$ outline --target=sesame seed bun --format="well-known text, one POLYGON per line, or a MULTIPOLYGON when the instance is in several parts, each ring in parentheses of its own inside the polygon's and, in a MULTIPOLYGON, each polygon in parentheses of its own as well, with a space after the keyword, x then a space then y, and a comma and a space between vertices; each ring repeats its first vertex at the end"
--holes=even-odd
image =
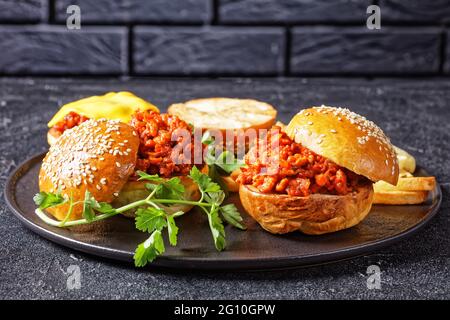
POLYGON ((258 192, 257 189, 250 185, 241 185, 239 191, 240 199, 245 210, 266 230, 275 234, 282 234, 298 230, 306 234, 317 235, 333 232, 352 227, 357 224, 365 218, 370 210, 372 204, 373 194, 373 189, 372 184, 368 183, 357 187, 356 191, 343 196, 322 194, 313 194, 307 197, 299 197, 282 194, 266 194, 258 192))
MULTIPOLYGON (((44 159, 39 174, 39 185, 40 191, 55 193, 59 190, 63 196, 72 196, 74 201, 84 201, 86 189, 90 192, 95 199, 100 202, 112 202, 127 182, 134 169, 136 163, 139 140, 130 126, 117 121, 101 119, 99 120, 89 120, 71 129, 66 130, 52 146, 44 159)), ((66 217, 69 207, 69 203, 45 209, 56 218, 62 220, 66 217)), ((70 220, 80 219, 82 215, 82 204, 76 204, 69 219, 70 220)))
POLYGON ((375 182, 381 180, 396 185, 398 180, 399 168, 396 153, 390 141, 379 127, 362 116, 347 109, 322 106, 305 109, 295 115, 286 128, 285 131, 292 139, 318 154, 329 159, 339 165, 346 168, 375 182))

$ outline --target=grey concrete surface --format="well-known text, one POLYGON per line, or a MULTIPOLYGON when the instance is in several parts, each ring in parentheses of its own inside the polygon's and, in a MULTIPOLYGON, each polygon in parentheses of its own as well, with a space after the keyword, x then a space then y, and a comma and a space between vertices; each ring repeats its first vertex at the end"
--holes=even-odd
POLYGON ((287 79, 147 80, 32 78, 0 78, 0 204, 0 299, 198 299, 349 299, 427 299, 431 298, 446 299, 450 297, 449 265, 450 259, 450 172, 449 168, 450 154, 450 81, 435 79, 400 80, 392 79, 287 79), (435 175, 441 184, 444 197, 441 211, 430 224, 413 237, 371 255, 332 264, 293 270, 251 273, 222 272, 216 273, 197 272, 193 273, 146 269, 136 269, 131 265, 119 263, 76 252, 52 243, 34 234, 21 225, 5 204, 3 189, 7 177, 17 165, 31 155, 46 149, 46 123, 62 104, 85 96, 120 90, 129 90, 151 101, 163 109, 172 103, 199 97, 223 96, 256 98, 273 104, 279 109, 279 118, 285 121, 302 107, 320 104, 345 106, 377 122, 392 139, 393 143, 404 148, 416 156, 418 163, 435 175), (80 267, 82 277, 80 290, 67 290, 67 268, 74 264, 80 267), (373 264, 381 268, 381 290, 368 290, 366 269, 373 264))

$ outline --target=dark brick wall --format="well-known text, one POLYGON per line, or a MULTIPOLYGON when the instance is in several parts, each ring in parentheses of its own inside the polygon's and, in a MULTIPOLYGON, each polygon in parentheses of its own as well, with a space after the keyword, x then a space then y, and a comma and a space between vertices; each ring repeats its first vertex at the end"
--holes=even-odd
POLYGON ((0 75, 144 75, 167 76, 229 76, 366 75, 390 75, 407 77, 413 75, 450 75, 450 0, 256 0, 0 0, 0 75), (381 30, 369 30, 365 27, 367 18, 366 9, 371 3, 381 6, 381 30), (67 7, 73 4, 81 7, 81 30, 66 29, 67 7))

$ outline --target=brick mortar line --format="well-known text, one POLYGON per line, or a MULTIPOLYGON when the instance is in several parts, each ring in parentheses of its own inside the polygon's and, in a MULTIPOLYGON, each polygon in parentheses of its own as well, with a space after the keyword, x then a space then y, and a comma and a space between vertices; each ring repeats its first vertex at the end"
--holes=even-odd
POLYGON ((220 20, 219 11, 220 5, 219 0, 210 0, 209 2, 211 13, 210 22, 209 20, 210 25, 218 25, 220 20))
POLYGON ((290 27, 286 27, 285 30, 285 38, 284 51, 285 49, 284 56, 284 60, 285 58, 283 69, 283 75, 287 76, 291 74, 291 62, 292 36, 292 32, 290 27))
POLYGON ((47 0, 47 2, 46 2, 48 7, 47 10, 48 11, 47 14, 48 14, 47 18, 47 22, 50 24, 54 23, 56 19, 55 20, 56 13, 56 0, 47 0))
POLYGON ((450 61, 447 61, 447 34, 446 30, 444 30, 441 32, 440 39, 440 48, 439 52, 440 58, 439 73, 444 74, 445 74, 445 72, 444 68, 446 64, 446 63, 450 63, 450 61))
POLYGON ((81 78, 92 77, 97 79, 106 78, 120 78, 124 77, 141 78, 152 78, 160 80, 169 80, 178 79, 182 80, 191 79, 243 79, 249 78, 262 79, 301 79, 308 78, 312 79, 329 78, 331 77, 343 79, 362 79, 370 81, 380 78, 386 78, 400 80, 406 80, 415 79, 420 80, 438 78, 435 80, 450 81, 450 76, 447 74, 435 73, 413 74, 402 75, 393 73, 375 74, 368 74, 360 73, 348 74, 340 73, 318 74, 298 73, 286 75, 280 75, 275 73, 259 74, 246 73, 224 74, 213 73, 209 74, 197 73, 188 75, 180 73, 155 74, 149 73, 132 73, 128 74, 106 73, 88 73, 72 74, 68 75, 64 73, 25 73, 21 72, 16 74, 8 73, 0 73, 0 78, 37 78, 41 77, 46 78, 81 78))
MULTIPOLYGON (((365 28, 365 25, 357 24, 353 24, 319 23, 289 24, 226 24, 204 24, 200 22, 184 23, 180 23, 176 22, 172 23, 146 23, 142 22, 136 23, 126 23, 120 22, 116 23, 108 22, 91 22, 83 23, 81 20, 81 27, 85 26, 88 27, 137 27, 141 26, 156 27, 196 27, 231 28, 229 29, 238 28, 255 29, 273 27, 284 28, 307 27, 336 27, 336 29, 350 27, 358 27, 365 28)), ((425 29, 436 28, 437 30, 441 29, 442 32, 450 32, 450 23, 446 24, 422 24, 420 25, 414 24, 414 28, 409 28, 413 25, 397 24, 383 24, 381 30, 383 32, 383 27, 386 28, 402 29, 406 30, 417 29, 425 29)), ((0 27, 5 26, 22 26, 26 27, 41 26, 65 26, 64 22, 49 21, 45 22, 34 22, 22 20, 0 22, 0 27)), ((366 31, 376 33, 376 31, 370 30, 366 31)))
POLYGON ((133 57, 134 49, 134 27, 130 26, 132 27, 128 27, 127 40, 127 68, 127 75, 130 76, 134 74, 134 55, 133 57))
MULTIPOLYGON (((358 22, 316 22, 294 23, 255 23, 255 24, 247 22, 239 23, 224 23, 224 22, 215 24, 198 21, 199 22, 179 22, 175 21, 159 22, 91 22, 84 22, 81 19, 81 26, 141 26, 170 27, 175 26, 186 27, 192 26, 231 27, 245 27, 249 28, 268 27, 321 27, 319 26, 340 28, 351 27, 357 27, 366 28, 366 24, 358 22)), ((395 23, 390 22, 381 24, 381 31, 385 28, 414 29, 427 28, 435 28, 450 29, 450 23, 432 23, 400 22, 395 23)), ((54 21, 49 22, 43 21, 37 21, 33 22, 19 19, 16 21, 10 21, 0 22, 0 24, 15 24, 34 25, 60 25, 64 26, 66 22, 54 21)))

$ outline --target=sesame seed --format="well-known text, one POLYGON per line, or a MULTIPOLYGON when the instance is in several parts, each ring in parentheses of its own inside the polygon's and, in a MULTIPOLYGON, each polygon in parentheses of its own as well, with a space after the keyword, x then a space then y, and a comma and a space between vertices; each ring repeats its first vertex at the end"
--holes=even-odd
POLYGON ((114 163, 116 164, 116 166, 120 168, 121 166, 122 165, 118 162, 114 163))
POLYGON ((336 133, 338 132, 334 129, 331 129, 330 132, 332 133, 336 133))
POLYGON ((96 184, 96 189, 99 190, 101 190, 101 186, 97 185, 96 184))
POLYGON ((308 125, 313 125, 313 123, 314 122, 310 121, 309 120, 308 125))

